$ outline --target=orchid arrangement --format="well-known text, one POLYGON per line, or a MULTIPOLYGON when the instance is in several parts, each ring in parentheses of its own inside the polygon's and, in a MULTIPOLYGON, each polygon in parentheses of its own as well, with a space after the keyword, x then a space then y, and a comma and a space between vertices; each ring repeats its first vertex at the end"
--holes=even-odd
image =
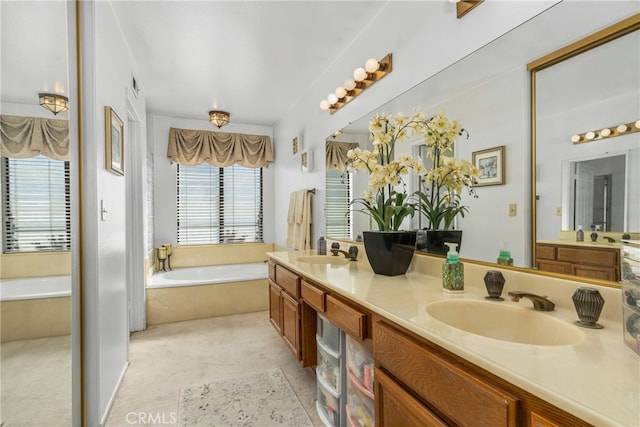
POLYGON ((453 147, 457 137, 464 135, 468 138, 468 132, 456 121, 450 121, 442 111, 424 123, 424 143, 427 148, 427 156, 432 160, 433 165, 423 180, 426 190, 415 192, 419 199, 418 210, 425 215, 429 223, 427 228, 435 230, 442 229, 446 230, 452 227, 454 219, 459 215, 463 218, 469 207, 461 204, 461 193, 465 188, 472 197, 477 197, 473 185, 474 181, 480 174, 480 170, 469 161, 445 155, 453 152, 453 147))
POLYGON ((414 216, 416 211, 423 212, 429 221, 429 228, 438 229, 441 224, 448 230, 457 215, 464 216, 469 207, 461 205, 461 190, 465 187, 475 196, 473 189, 473 178, 479 176, 479 170, 468 161, 445 156, 453 147, 456 137, 466 133, 456 121, 450 122, 443 113, 427 119, 422 112, 416 111, 413 116, 377 114, 370 119, 369 125, 370 139, 373 145, 373 150, 351 149, 348 153, 348 171, 365 171, 369 173, 368 188, 362 198, 355 199, 350 203, 361 205, 359 211, 369 215, 375 222, 380 231, 397 231, 405 218, 414 216), (393 151, 396 143, 418 135, 423 136, 425 144, 428 148, 428 156, 433 160, 433 168, 427 172, 421 159, 404 155, 395 160, 393 151), (407 195, 404 177, 410 173, 420 176, 427 188, 426 192, 418 191, 407 195))
POLYGON ((348 171, 367 171, 369 175, 368 188, 362 198, 355 199, 350 203, 361 205, 360 211, 369 215, 375 222, 380 231, 397 231, 405 218, 412 217, 416 213, 417 204, 414 198, 416 193, 408 195, 403 177, 411 172, 423 176, 427 172, 421 160, 406 156, 395 159, 393 153, 396 142, 406 139, 414 135, 419 128, 419 123, 425 119, 420 112, 412 117, 401 115, 391 116, 387 114, 377 114, 370 119, 369 125, 370 139, 373 145, 373 150, 351 149, 348 153, 348 171))

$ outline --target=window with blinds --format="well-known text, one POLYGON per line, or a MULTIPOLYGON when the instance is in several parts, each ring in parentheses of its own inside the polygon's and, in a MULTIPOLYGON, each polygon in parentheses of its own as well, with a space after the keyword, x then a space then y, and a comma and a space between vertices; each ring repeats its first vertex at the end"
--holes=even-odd
POLYGON ((47 251, 70 251, 70 241, 71 227, 69 162, 53 160, 43 156, 23 159, 1 158, 2 179, 3 253, 47 251))
POLYGON ((352 232, 352 222, 350 206, 351 196, 351 183, 350 174, 340 172, 334 169, 329 169, 326 173, 326 235, 333 237, 350 239, 352 232))
POLYGON ((206 164, 195 166, 177 166, 177 229, 178 245, 199 245, 244 242, 263 242, 263 177, 261 168, 247 168, 236 165, 230 167, 220 168, 206 164))

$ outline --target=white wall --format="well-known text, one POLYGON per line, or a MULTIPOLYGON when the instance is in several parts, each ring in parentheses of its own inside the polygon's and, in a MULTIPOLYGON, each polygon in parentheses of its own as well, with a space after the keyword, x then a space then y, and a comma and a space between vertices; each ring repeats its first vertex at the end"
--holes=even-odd
POLYGON ((115 175, 105 169, 105 106, 110 106, 125 123, 125 135, 127 135, 127 96, 132 100, 134 109, 143 118, 146 113, 144 94, 140 94, 137 99, 131 96, 129 87, 132 73, 136 71, 128 46, 121 33, 109 2, 83 2, 81 10, 83 50, 82 54, 84 98, 83 167, 83 186, 82 193, 84 229, 84 308, 86 372, 85 386, 87 406, 86 425, 100 425, 104 423, 110 406, 127 365, 128 338, 126 272, 126 174, 134 172, 125 170, 125 176, 115 175), (102 200, 107 211, 106 219, 101 221, 99 212, 102 200))
MULTIPOLYGON (((148 134, 148 139, 153 151, 153 184, 154 192, 153 201, 154 205, 153 212, 154 247, 167 243, 177 246, 177 215, 176 202, 177 198, 176 165, 170 162, 166 155, 170 128, 214 131, 215 129, 208 120, 198 120, 158 116, 149 113, 147 118, 148 134)), ((274 201, 275 197, 274 180, 274 164, 263 170, 263 179, 264 239, 265 243, 271 243, 275 240, 274 229, 274 201)), ((273 131, 271 127, 230 123, 224 127, 224 132, 257 135, 266 135, 270 137, 273 145, 273 131)), ((274 148, 274 156, 280 155, 274 148)))

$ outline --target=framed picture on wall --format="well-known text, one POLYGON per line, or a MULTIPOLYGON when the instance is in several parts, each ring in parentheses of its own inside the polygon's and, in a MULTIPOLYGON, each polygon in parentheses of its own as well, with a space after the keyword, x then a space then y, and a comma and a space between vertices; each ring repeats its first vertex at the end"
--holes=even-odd
POLYGON ((480 176, 476 179, 475 186, 480 186, 501 185, 505 183, 504 175, 505 177, 505 146, 500 146, 494 148, 473 152, 472 157, 472 162, 480 171, 480 176))
POLYGON ((292 151, 295 156, 300 150, 300 146, 298 137, 294 137, 292 141, 292 151))
POLYGON ((312 152, 308 150, 309 151, 302 152, 300 157, 301 163, 301 171, 304 172, 310 172, 312 169, 313 164, 312 152))
POLYGON ((118 175, 124 175, 124 129, 123 122, 112 108, 106 105, 105 110, 105 151, 106 169, 118 175))

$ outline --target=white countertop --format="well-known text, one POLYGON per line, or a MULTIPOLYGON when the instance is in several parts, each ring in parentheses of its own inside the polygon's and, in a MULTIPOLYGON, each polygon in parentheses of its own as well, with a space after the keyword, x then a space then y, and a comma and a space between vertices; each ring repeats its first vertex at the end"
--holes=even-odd
MULTIPOLYGON (((414 267, 405 275, 390 277, 374 274, 362 252, 359 261, 336 265, 302 263, 295 260, 299 257, 315 254, 315 251, 288 251, 268 253, 270 257, 293 270, 414 332, 419 335, 552 404, 596 426, 640 426, 640 357, 624 344, 622 337, 623 329, 616 305, 621 306, 620 290, 607 288, 602 290, 606 303, 615 308, 597 322, 605 327, 598 330, 579 328, 586 336, 579 344, 564 346, 538 346, 514 343, 479 336, 449 326, 429 316, 424 309, 429 302, 450 298, 457 298, 484 300, 486 290, 476 271, 468 275, 465 263, 465 281, 465 294, 449 294, 443 291, 438 270, 433 275, 416 273, 425 269, 414 267)), ((541 313, 570 323, 578 319, 569 294, 552 298, 552 294, 545 292, 556 305, 556 311, 541 313)), ((526 285, 521 273, 505 271, 506 282, 503 297, 510 290, 516 289, 539 293, 526 285)), ((506 298, 501 304, 509 304, 532 310, 531 301, 522 299, 518 304, 506 298)), ((534 275, 534 281, 554 280, 534 275)), ((584 285, 578 282, 568 282, 576 287, 584 285)), ((470 270, 482 267, 471 266, 470 270)))

